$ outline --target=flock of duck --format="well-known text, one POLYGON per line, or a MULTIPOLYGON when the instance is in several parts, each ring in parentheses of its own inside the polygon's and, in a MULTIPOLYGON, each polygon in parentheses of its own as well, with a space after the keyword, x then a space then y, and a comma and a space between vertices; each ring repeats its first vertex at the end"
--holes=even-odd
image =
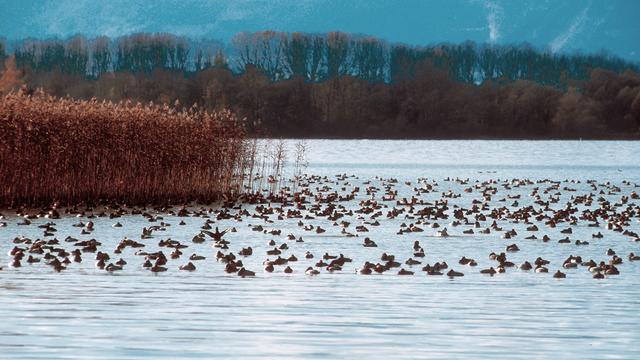
POLYGON ((446 178, 441 182, 423 178, 410 182, 378 178, 363 181, 354 176, 340 175, 333 177, 307 175, 299 178, 294 188, 285 187, 276 195, 264 191, 221 202, 214 207, 186 206, 139 207, 113 204, 94 207, 83 205, 62 208, 56 205, 40 209, 7 209, 0 217, 0 246, 9 247, 7 267, 18 269, 27 266, 47 266, 55 272, 67 271, 89 258, 98 270, 112 273, 134 268, 159 273, 169 270, 196 271, 200 263, 215 261, 223 272, 243 277, 253 277, 258 272, 302 273, 313 276, 325 273, 352 272, 363 275, 390 273, 400 275, 414 275, 420 271, 429 276, 463 277, 469 271, 492 276, 513 271, 553 274, 553 278, 565 278, 570 272, 585 269, 595 280, 619 275, 624 266, 640 259, 634 252, 618 253, 612 248, 624 241, 640 245, 640 237, 635 230, 640 219, 638 185, 624 180, 621 186, 593 181, 510 179, 475 180, 446 178), (520 252, 523 240, 552 244, 566 244, 576 253, 594 242, 607 244, 608 250, 596 259, 571 254, 561 262, 554 262, 536 254, 519 263, 513 261, 513 254, 520 252), (501 249, 487 249, 485 258, 474 258, 463 255, 454 263, 425 260, 438 252, 438 245, 448 241, 456 251, 465 252, 465 241, 500 238, 504 242, 501 249), (95 224, 108 222, 116 234, 118 229, 140 226, 139 216, 150 224, 139 229, 139 238, 101 239, 95 224), (341 253, 350 248, 362 259, 361 265, 351 265, 354 259, 341 253), (162 235, 175 227, 179 227, 180 241, 162 235), (573 238, 576 229, 588 229, 591 238, 573 238), (336 246, 336 241, 343 245, 338 249, 317 251, 323 246, 336 246), (58 239, 62 223, 68 236, 58 239), (2 228, 16 229, 17 234, 3 233, 2 228), (310 241, 315 249, 304 245, 310 241))

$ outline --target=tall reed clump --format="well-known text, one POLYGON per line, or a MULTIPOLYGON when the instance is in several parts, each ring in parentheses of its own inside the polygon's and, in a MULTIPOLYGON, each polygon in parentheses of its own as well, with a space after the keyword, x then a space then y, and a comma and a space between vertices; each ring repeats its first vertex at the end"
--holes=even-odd
POLYGON ((128 102, 113 103, 95 100, 85 101, 49 96, 40 91, 30 95, 24 89, 3 96, 0 100, 0 205, 46 205, 55 201, 65 204, 110 202, 139 203, 176 203, 189 201, 210 202, 223 196, 236 194, 242 190, 244 153, 247 142, 242 124, 228 111, 210 113, 197 108, 177 110, 166 105, 145 105, 128 102))

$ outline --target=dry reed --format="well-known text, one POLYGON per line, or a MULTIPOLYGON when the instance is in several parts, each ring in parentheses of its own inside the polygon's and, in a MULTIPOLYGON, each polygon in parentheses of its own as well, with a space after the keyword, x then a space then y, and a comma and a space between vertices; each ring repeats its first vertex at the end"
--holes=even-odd
POLYGON ((0 100, 0 205, 5 206, 62 204, 122 202, 127 204, 158 203, 175 203, 193 201, 208 203, 223 196, 237 194, 242 190, 248 143, 241 123, 228 111, 210 113, 194 107, 180 110, 164 105, 145 105, 128 102, 113 103, 94 100, 86 101, 51 97, 39 91, 31 95, 21 90, 3 96, 0 100))

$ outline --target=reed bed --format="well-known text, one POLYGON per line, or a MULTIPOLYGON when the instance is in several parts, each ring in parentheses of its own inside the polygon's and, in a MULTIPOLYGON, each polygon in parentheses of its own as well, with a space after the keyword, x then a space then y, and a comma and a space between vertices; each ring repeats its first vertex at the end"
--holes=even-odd
POLYGON ((228 195, 232 196, 242 192, 248 143, 242 123, 229 111, 207 112, 195 107, 181 110, 164 105, 133 103, 129 101, 116 103, 93 100, 86 101, 48 96, 41 91, 31 94, 21 90, 3 96, 0 100, 0 206, 64 204, 121 202, 128 204, 197 202, 208 203, 228 195))

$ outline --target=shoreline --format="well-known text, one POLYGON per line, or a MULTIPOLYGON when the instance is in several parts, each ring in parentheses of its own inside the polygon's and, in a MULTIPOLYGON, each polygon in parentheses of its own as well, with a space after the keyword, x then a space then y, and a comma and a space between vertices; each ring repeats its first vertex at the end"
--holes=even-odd
POLYGON ((540 138, 536 137, 528 138, 486 137, 471 137, 467 138, 461 137, 435 137, 431 138, 417 137, 353 137, 327 136, 291 137, 287 136, 279 137, 275 136, 271 137, 254 137, 248 136, 247 140, 355 140, 353 141, 362 140, 406 141, 418 141, 422 140, 427 141, 535 141, 539 142, 548 141, 565 141, 569 142, 592 141, 630 141, 628 142, 640 141, 640 135, 635 136, 618 138, 613 137, 593 138, 540 138))

